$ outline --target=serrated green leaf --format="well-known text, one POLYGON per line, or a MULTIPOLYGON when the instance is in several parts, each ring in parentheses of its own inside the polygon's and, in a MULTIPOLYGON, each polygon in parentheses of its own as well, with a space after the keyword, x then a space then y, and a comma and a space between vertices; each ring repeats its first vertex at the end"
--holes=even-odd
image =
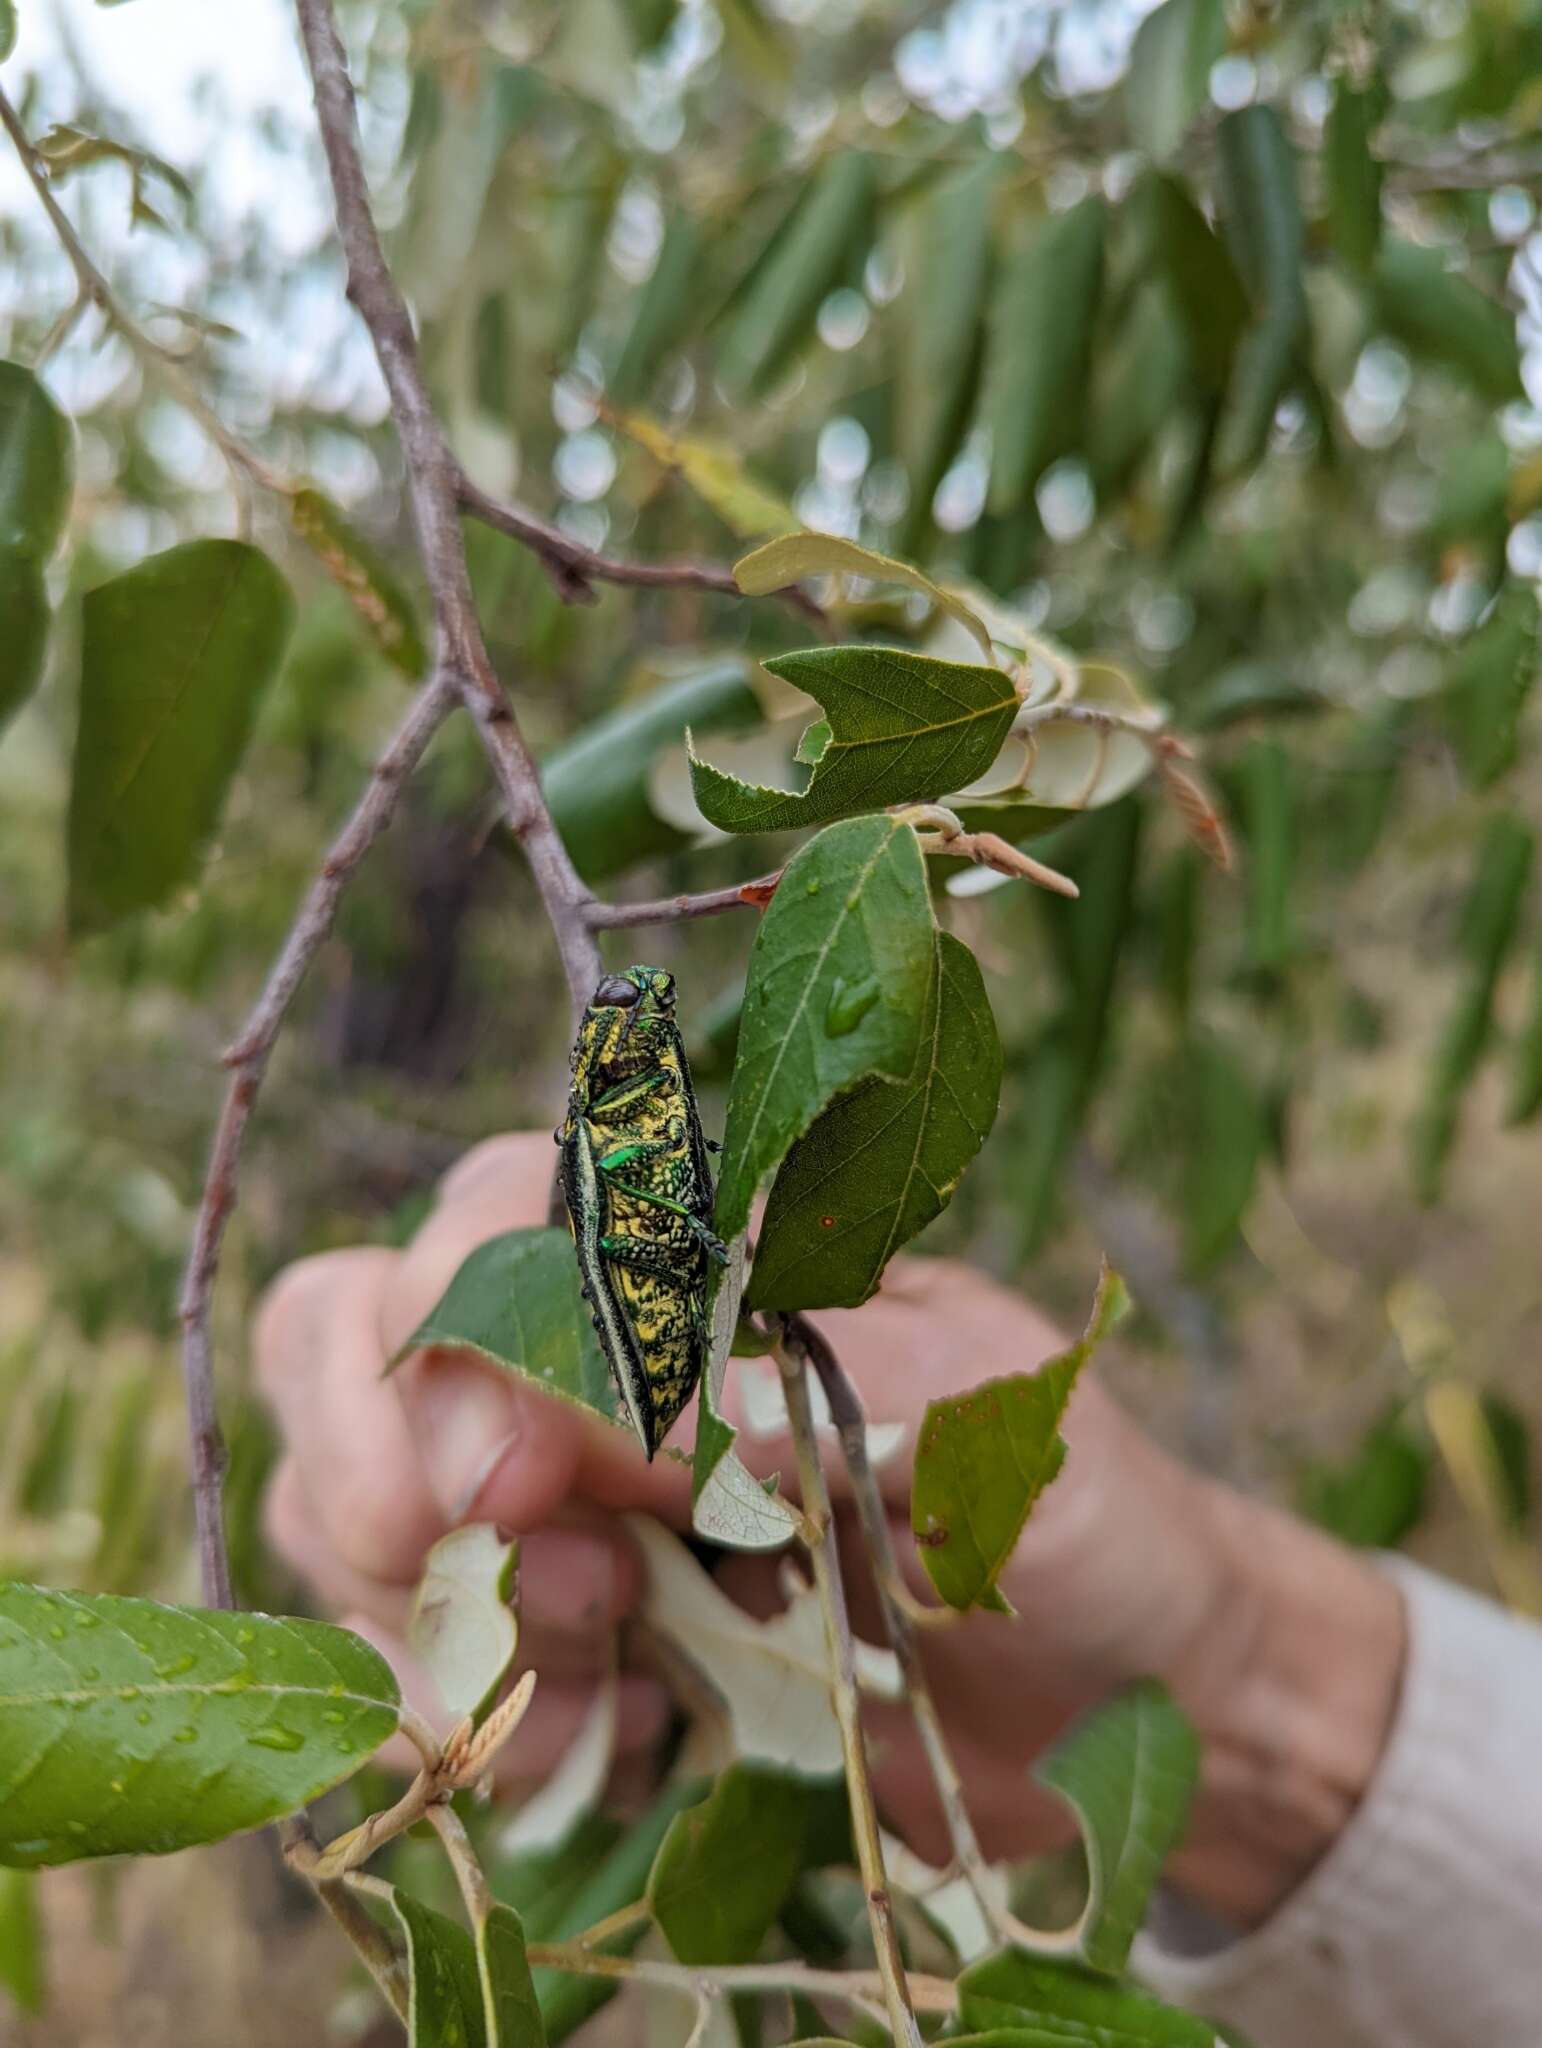
POLYGON ((837 1094, 874 1074, 901 1080, 914 1066, 933 960, 934 927, 919 844, 911 828, 888 816, 852 820, 829 827, 795 854, 758 928, 749 963, 744 1012, 727 1107, 716 1211, 718 1232, 730 1242, 745 1228, 757 1185, 837 1094))
POLYGON ((995 1121, 1002 1067, 1000 1043, 979 968, 970 950, 950 934, 939 933, 915 1065, 903 1082, 868 1081, 836 1100, 789 1153, 775 1179, 761 1226, 747 1297, 753 1307, 785 1310, 857 1305, 874 1294, 890 1257, 938 1216, 995 1121))
POLYGON ((73 485, 74 438, 72 425, 34 375, 15 362, 0 360, 0 549, 18 549, 42 565, 54 551, 67 521, 73 485))
POLYGON ((1178 152, 1195 117, 1208 102, 1210 71, 1226 49, 1225 0, 1166 0, 1143 19, 1134 39, 1124 92, 1131 138, 1154 161, 1163 162, 1178 152))
POLYGON ((1223 458, 1227 466, 1250 464, 1263 449, 1280 398, 1295 375, 1306 329, 1307 307, 1302 266, 1304 239, 1293 152, 1277 113, 1267 104, 1257 103, 1225 115, 1217 130, 1217 189, 1227 246, 1251 303, 1253 322, 1242 343, 1234 377, 1223 458))
POLYGON ((0 548, 0 618, 4 623, 6 648, 4 665, 0 669, 0 730, 27 699, 40 679, 45 666, 51 616, 43 571, 35 556, 16 548, 0 548))
POLYGON ((928 1575, 947 1604, 960 1610, 979 1605, 1007 1609, 997 1584, 1036 1500, 1061 1469, 1066 1447, 1058 1429, 1084 1364, 1128 1306, 1122 1281, 1105 1266, 1082 1340, 1034 1371, 990 1380, 967 1393, 928 1404, 919 1433, 912 1489, 911 1525, 928 1575))
POLYGON ((514 1609, 519 1549, 517 1540, 504 1538, 492 1524, 478 1522, 453 1529, 432 1546, 425 1559, 407 1629, 408 1643, 433 1680, 440 1697, 456 1722, 468 1715, 480 1722, 491 1706, 517 1652, 518 1630, 514 1609))
POLYGON ((1354 270, 1365 275, 1372 269, 1380 243, 1383 165, 1370 146, 1387 108, 1387 91, 1380 80, 1359 88, 1340 78, 1325 126, 1323 144, 1323 169, 1328 226, 1339 256, 1354 270))
POLYGON ((476 1931, 476 1955, 483 1997, 487 2048, 548 2048, 542 2012, 527 1959, 524 1932, 519 1916, 508 1906, 497 1903, 476 1931))
POLYGON ((460 1266, 441 1299, 399 1351, 392 1365, 412 1351, 439 1345, 469 1347, 541 1389, 614 1423, 620 1422, 619 1396, 582 1297, 570 1233, 558 1228, 526 1228, 501 1234, 473 1250, 460 1266))
POLYGON ((1116 1976, 1124 1967, 1166 1857, 1181 1839, 1198 1772, 1199 1744, 1193 1729, 1162 1686, 1150 1680, 1140 1682, 1085 1715, 1035 1766, 1033 1776, 1069 1802, 1081 1823, 1088 1868, 1088 1898, 1077 1926, 1080 1958, 1091 1968, 1116 1976))
POLYGON ((487 2034, 475 1944, 464 1927, 393 1886, 388 1902, 404 1938, 408 1965, 408 2048, 486 2048, 487 2034))
POLYGON ((1345 1542, 1370 1549, 1395 1549, 1418 1522, 1424 1506, 1433 1454, 1427 1441, 1408 1428, 1396 1406, 1371 1423, 1348 1460, 1310 1464, 1297 1475, 1296 1502, 1301 1513, 1345 1542))
POLYGON ((1092 337, 1102 293, 1106 208, 1095 195, 1027 230, 1001 268, 991 313, 982 413, 992 446, 988 508, 994 515, 1009 513, 1025 502, 1044 469, 1059 456, 1081 445, 1093 356, 1092 337))
POLYGON ((958 1979, 961 2023, 968 2031, 955 2038, 956 2048, 1214 2048, 1215 2030, 1208 2022, 1159 2003, 1147 1995, 1077 1969, 1009 1949, 968 1968, 958 1979))
POLYGON ((1528 829, 1507 813, 1492 819, 1478 850, 1476 870, 1466 906, 1462 939, 1469 965, 1466 980, 1441 1035, 1411 1137, 1415 1184, 1421 1199, 1428 1203, 1438 1198, 1465 1094, 1491 1039, 1494 990, 1513 941, 1533 861, 1534 841, 1528 829))
POLYGON ((730 658, 662 683, 588 726, 550 754, 542 764, 542 786, 555 823, 580 875, 593 884, 634 863, 676 850, 690 843, 690 835, 658 815, 650 799, 650 771, 666 749, 681 746, 687 727, 697 734, 738 734, 760 724, 763 713, 743 661, 730 658))
POLYGON ((645 398, 660 365, 689 330, 700 302, 700 266, 705 252, 702 232, 693 216, 678 208, 669 217, 653 272, 640 292, 630 328, 606 387, 608 398, 617 405, 626 406, 645 398))
POLYGON ((332 502, 316 489, 306 488, 293 492, 288 500, 291 522, 297 535, 313 552, 356 611, 379 650, 400 671, 414 680, 425 672, 428 658, 412 605, 396 576, 373 546, 363 538, 332 502))
POLYGON ((727 389, 754 393, 766 389, 807 339, 822 300, 837 285, 860 270, 872 237, 875 179, 872 159, 862 151, 847 150, 828 159, 794 207, 738 304, 719 356, 719 374, 727 389))
POLYGON ((1384 330, 1415 354, 1453 370, 1481 397, 1497 405, 1523 396, 1514 322, 1510 314, 1449 267, 1441 250, 1385 237, 1373 268, 1374 313, 1384 330))
MULTIPOLYGON (((745 595, 765 595, 811 576, 831 575, 861 578, 878 584, 897 583, 917 591, 969 633, 988 663, 994 659, 993 631, 982 608, 965 594, 938 583, 907 562, 864 547, 841 536, 800 529, 766 543, 734 563, 734 578, 745 595)), ((998 623, 1004 618, 997 607, 998 623)))
POLYGON ((811 1825, 826 1805, 826 1788, 760 1763, 736 1763, 718 1778, 706 1800, 678 1815, 671 1823, 649 1876, 647 1897, 657 1923, 677 1960, 692 1967, 731 1964, 750 1961, 758 1952, 794 1882, 807 1862, 811 1825))
POLYGON ((1474 788, 1487 788, 1514 765, 1517 757, 1519 720, 1537 675, 1539 622, 1537 593, 1531 584, 1513 583, 1503 593, 1493 612, 1457 652, 1443 695, 1446 724, 1466 779, 1474 788))
POLYGON ((944 796, 984 775, 1004 743, 1021 703, 1012 681, 998 669, 944 661, 898 649, 863 645, 815 649, 774 657, 766 669, 813 697, 825 711, 830 735, 819 751, 808 786, 801 794, 744 783, 690 753, 691 781, 697 804, 708 821, 728 833, 783 830, 944 796))
POLYGON ((45 1936, 38 1896, 39 1879, 34 1871, 0 1867, 0 1986, 20 2011, 31 2016, 42 2011, 46 1996, 45 1936))
POLYGON ((69 817, 69 919, 73 932, 98 930, 135 911, 157 907, 195 877, 253 726, 259 701, 279 666, 295 610, 285 580, 262 553, 238 540, 200 540, 162 552, 89 592, 84 600, 80 706, 69 817))
POLYGON ((372 1647, 345 1631, 319 1622, 174 1607, 119 1596, 58 1593, 11 1582, 0 1586, 0 1862, 27 1867, 105 1855, 165 1853, 251 1829, 294 1810, 355 1771, 397 1729, 399 1696, 394 1676, 372 1647))

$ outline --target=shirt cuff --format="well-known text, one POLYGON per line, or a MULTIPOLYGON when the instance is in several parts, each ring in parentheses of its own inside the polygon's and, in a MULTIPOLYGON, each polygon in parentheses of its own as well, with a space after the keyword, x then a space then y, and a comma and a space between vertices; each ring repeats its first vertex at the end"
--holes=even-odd
POLYGON ((1262 1927, 1234 1940, 1216 1923, 1168 1906, 1139 1939, 1132 1961, 1140 1978, 1171 2001, 1246 2030, 1257 2048, 1433 2048, 1536 2048, 1542 1999, 1542 1942, 1535 1903, 1542 1894, 1542 1630, 1400 1558, 1377 1560, 1403 1589, 1408 1621, 1407 1657, 1397 1712, 1371 1786, 1333 1848, 1262 1927))

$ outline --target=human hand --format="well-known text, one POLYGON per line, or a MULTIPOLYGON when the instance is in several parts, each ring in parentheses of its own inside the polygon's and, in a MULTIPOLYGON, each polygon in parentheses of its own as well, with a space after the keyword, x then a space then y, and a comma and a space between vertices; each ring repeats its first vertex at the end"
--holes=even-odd
MULTIPOLYGON (((1039 1503, 1001 1583, 1019 1620, 984 1614, 924 1634, 928 1669, 987 1855, 1029 1855, 1065 1835, 1065 1813, 1029 1780, 1029 1764, 1074 1714, 1138 1675, 1163 1678, 1195 1721, 1206 1744, 1201 1797, 1171 1875, 1202 1901, 1244 1922, 1262 1917, 1314 1860, 1351 1812, 1379 1753, 1395 1693, 1402 1641, 1401 1600, 1386 1579, 1314 1531, 1194 1475, 1159 1451, 1089 1375, 1070 1403, 1066 1471, 1039 1503)), ((432 1696, 401 1639, 413 1588, 428 1545, 461 1520, 492 1520, 521 1534, 522 1662, 541 1671, 535 1703, 504 1768, 537 1782, 564 1750, 642 1586, 616 1510, 641 1508, 683 1528, 689 1512, 689 1474, 667 1459, 646 1465, 630 1440, 460 1350, 417 1353, 385 1380, 381 1369, 438 1298, 466 1253, 493 1233, 546 1220, 550 1139, 527 1133, 478 1146, 446 1178, 436 1208, 406 1251, 356 1250, 304 1261, 278 1278, 258 1317, 257 1371, 287 1441, 268 1501, 271 1540, 332 1609, 386 1651, 415 1705, 434 1719, 432 1696)), ((876 1420, 901 1423, 905 1442, 879 1476, 915 1588, 927 1589, 907 1526, 914 1436, 929 1400, 992 1376, 1031 1367, 1062 1346, 1055 1328, 1022 1298, 953 1261, 897 1259, 869 1305, 816 1317, 876 1420)), ((949 1860, 941 1815, 907 1717, 893 1707, 871 1713, 876 1792, 889 1819, 931 1861, 949 1860)), ((668 1699, 648 1672, 623 1673, 618 1742, 622 1756, 646 1750, 666 1722, 668 1699)), ((718 1581, 754 1611, 775 1606, 774 1572, 765 1559, 731 1557, 718 1581)), ((841 1535, 859 1627, 880 1634, 858 1542, 846 1516, 841 1535)), ((746 1461, 795 1484, 790 1444, 745 1438, 746 1461)), ((846 1495, 832 1459, 832 1491, 846 1495)))

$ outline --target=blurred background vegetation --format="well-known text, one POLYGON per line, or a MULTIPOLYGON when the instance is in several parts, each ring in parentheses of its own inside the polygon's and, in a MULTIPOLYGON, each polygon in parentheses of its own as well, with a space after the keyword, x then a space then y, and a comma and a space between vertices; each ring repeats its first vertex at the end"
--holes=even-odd
MULTIPOLYGON (((949 913, 983 966, 1009 1061, 1000 1123, 927 1248, 961 1250, 1073 1314, 1106 1244, 1144 1310, 1112 1376, 1179 1448, 1372 1544, 1403 1541, 1528 1605, 1537 1597, 1527 1533, 1542 1190, 1542 878, 1532 876, 1537 597, 1542 555, 1542 7, 1535 2, 960 1, 933 9, 838 0, 359 0, 343 9, 383 221, 457 449, 475 478, 610 552, 731 561, 777 501, 802 519, 980 583, 1072 648, 1117 660, 1199 741, 1238 842, 1231 876, 1208 868, 1170 812, 1141 790, 1035 843, 1082 883, 1077 906, 1010 889, 958 898, 949 913)), ((173 1300, 220 1083, 218 1062, 403 697, 404 679, 274 496, 242 504, 217 450, 92 313, 60 333, 73 282, 10 162, 0 168, 0 354, 36 366, 78 425, 78 488, 45 681, 0 738, 0 1562, 33 1580, 193 1597, 173 1300), (198 889, 173 909, 67 945, 63 853, 79 593, 146 553, 245 519, 292 581, 301 616, 198 889)), ((213 41, 192 0, 19 0, 20 41, 2 79, 120 297, 274 472, 339 504, 417 605, 400 468, 370 352, 344 299, 309 102, 283 0, 226 0, 213 41)), ((257 1511, 270 1443, 246 1389, 243 1330, 255 1290, 299 1252, 410 1233, 442 1168, 481 1134, 555 1117, 567 1049, 559 972, 532 888, 501 833, 470 732, 452 724, 355 887, 273 1066, 216 1305, 240 1597, 295 1605, 261 1546, 257 1511)), ((767 868, 788 842, 703 846, 682 801, 680 737, 688 717, 725 762, 768 703, 757 658, 807 637, 791 612, 675 589, 563 606, 533 556, 479 527, 468 534, 489 638, 581 868, 616 894, 707 887, 767 868)), ((734 917, 648 937, 680 978, 711 1129, 749 931, 734 917)), ((885 632, 925 625, 873 606, 885 632)))

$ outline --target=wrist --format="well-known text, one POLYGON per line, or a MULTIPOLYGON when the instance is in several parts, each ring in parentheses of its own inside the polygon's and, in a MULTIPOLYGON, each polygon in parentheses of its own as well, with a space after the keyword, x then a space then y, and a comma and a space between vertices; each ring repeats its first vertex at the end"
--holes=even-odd
POLYGON ((1177 1889, 1241 1927, 1259 1925, 1302 1880, 1343 1831, 1369 1786, 1395 1714, 1407 1634, 1401 1593, 1393 1581, 1361 1556, 1308 1525, 1222 1488, 1206 1486, 1205 1504, 1219 1563, 1212 1612, 1171 1680, 1176 1697, 1195 1721, 1203 1744, 1200 1777, 1187 1837, 1167 1873, 1177 1889))

